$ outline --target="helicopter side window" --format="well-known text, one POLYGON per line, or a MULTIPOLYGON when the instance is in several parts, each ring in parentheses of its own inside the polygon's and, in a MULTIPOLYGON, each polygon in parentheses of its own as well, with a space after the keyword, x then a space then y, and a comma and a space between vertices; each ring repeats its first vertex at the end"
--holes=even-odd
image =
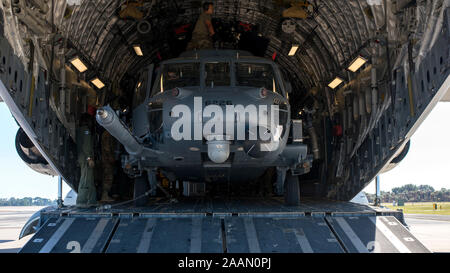
POLYGON ((177 87, 200 86, 200 63, 181 63, 177 64, 168 64, 164 65, 162 70, 161 77, 159 81, 159 91, 161 92, 172 89, 177 87))
POLYGON ((279 88, 276 79, 272 65, 268 64, 260 63, 236 63, 236 86, 241 86, 263 88, 274 91, 274 92, 278 92, 279 88))
POLYGON ((230 71, 230 64, 225 62, 219 62, 215 63, 205 63, 205 87, 223 86, 230 86, 231 84, 230 71))

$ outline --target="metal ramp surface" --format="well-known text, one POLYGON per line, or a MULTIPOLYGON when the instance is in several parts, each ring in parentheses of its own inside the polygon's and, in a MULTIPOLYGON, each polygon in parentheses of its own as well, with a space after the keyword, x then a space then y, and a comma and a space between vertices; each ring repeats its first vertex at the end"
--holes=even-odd
POLYGON ((421 243, 393 216, 355 216, 351 217, 326 217, 326 220, 334 231, 337 237, 341 240, 341 244, 345 249, 346 252, 353 253, 423 253, 431 252, 421 243))
POLYGON ((201 203, 159 205, 138 210, 122 209, 106 212, 100 212, 84 210, 59 210, 44 213, 40 218, 45 223, 23 248, 20 253, 346 253, 366 253, 371 252, 404 253, 431 252, 416 239, 394 215, 394 211, 377 211, 368 206, 351 205, 347 203, 335 204, 305 204, 301 207, 282 207, 274 200, 269 202, 265 201, 266 206, 260 206, 253 201, 201 203), (205 207, 213 210, 203 211, 205 207), (329 212, 333 207, 335 212, 329 212))

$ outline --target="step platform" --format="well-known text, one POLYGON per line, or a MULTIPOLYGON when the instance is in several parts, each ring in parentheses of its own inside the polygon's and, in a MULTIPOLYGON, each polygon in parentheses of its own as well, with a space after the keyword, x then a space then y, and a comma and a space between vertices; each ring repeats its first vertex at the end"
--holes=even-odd
POLYGON ((347 253, 426 253, 430 251, 412 235, 402 223, 402 216, 399 212, 346 202, 308 202, 296 207, 287 207, 282 204, 282 200, 274 199, 267 200, 248 199, 244 200, 196 200, 187 202, 173 203, 156 202, 150 206, 142 208, 118 207, 105 211, 71 208, 59 209, 42 213, 41 218, 42 225, 37 232, 22 249, 20 253, 347 253))

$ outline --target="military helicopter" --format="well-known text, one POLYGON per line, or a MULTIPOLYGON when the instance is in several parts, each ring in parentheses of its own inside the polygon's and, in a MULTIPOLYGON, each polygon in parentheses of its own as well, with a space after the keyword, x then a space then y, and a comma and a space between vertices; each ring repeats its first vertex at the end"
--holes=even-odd
POLYGON ((189 183, 234 183, 245 184, 253 180, 264 181, 269 184, 276 180, 276 193, 285 195, 286 204, 295 205, 300 203, 299 175, 309 172, 313 158, 308 152, 308 146, 303 143, 302 120, 292 120, 290 114, 289 94, 292 86, 285 80, 278 67, 272 60, 254 56, 248 52, 236 50, 201 50, 182 53, 178 58, 165 60, 154 74, 153 66, 147 67, 140 72, 139 80, 136 84, 133 101, 132 126, 131 133, 112 107, 106 106, 97 111, 97 121, 102 126, 124 146, 126 151, 123 155, 122 167, 129 176, 137 178, 135 186, 135 198, 150 190, 154 195, 158 186, 157 174, 162 173, 168 180, 189 183), (276 179, 271 178, 276 171, 276 179))

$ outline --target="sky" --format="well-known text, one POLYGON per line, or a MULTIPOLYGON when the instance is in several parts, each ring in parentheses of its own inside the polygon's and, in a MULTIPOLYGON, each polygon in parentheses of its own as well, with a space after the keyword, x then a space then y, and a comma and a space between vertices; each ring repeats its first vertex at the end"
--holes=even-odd
MULTIPOLYGON (((414 184, 418 185, 429 184, 437 190, 443 188, 450 188, 450 103, 440 102, 434 109, 412 137, 410 150, 405 159, 395 168, 389 172, 380 175, 381 191, 389 191, 393 188, 408 184, 414 184)), ((0 102, 0 123, 1 127, 0 140, 0 198, 8 198, 39 197, 53 199, 57 199, 57 178, 43 175, 32 170, 21 160, 16 151, 14 142, 18 127, 4 102, 0 102)), ((368 193, 375 193, 375 186, 373 182, 363 190, 368 193)), ((71 190, 68 186, 63 185, 63 197, 71 190)))

